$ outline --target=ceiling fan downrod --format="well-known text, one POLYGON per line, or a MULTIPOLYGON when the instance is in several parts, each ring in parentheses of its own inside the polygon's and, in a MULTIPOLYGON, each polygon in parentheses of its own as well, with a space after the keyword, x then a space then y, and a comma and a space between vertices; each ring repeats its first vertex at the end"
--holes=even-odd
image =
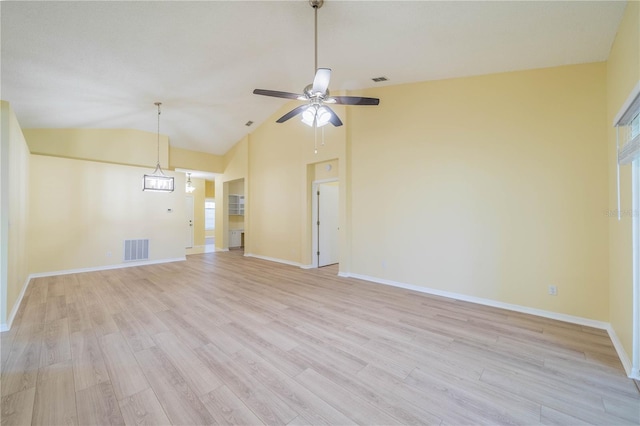
POLYGON ((322 7, 324 3, 324 0, 309 0, 309 4, 314 10, 314 75, 318 68, 318 34, 317 27, 318 29, 317 21, 318 9, 322 7))
POLYGON ((317 16, 318 10, 324 4, 324 0, 308 0, 309 4, 314 10, 314 81, 303 89, 303 94, 262 89, 254 89, 253 94, 303 101, 305 105, 300 105, 279 118, 276 122, 281 123, 301 114, 303 123, 315 128, 322 127, 329 123, 336 127, 344 125, 337 114, 330 108, 329 104, 348 105, 378 105, 380 99, 357 96, 330 96, 329 87, 331 72, 331 68, 318 68, 318 33, 317 16))

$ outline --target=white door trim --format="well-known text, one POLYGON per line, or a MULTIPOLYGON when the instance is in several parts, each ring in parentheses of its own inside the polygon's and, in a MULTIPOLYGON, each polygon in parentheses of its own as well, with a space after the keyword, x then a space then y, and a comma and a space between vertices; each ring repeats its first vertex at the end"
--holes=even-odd
POLYGON ((640 379, 640 159, 635 159, 632 164, 632 210, 633 256, 633 327, 632 360, 631 378, 640 379))
POLYGON ((185 195, 185 201, 187 204, 186 212, 187 212, 186 218, 187 222, 187 235, 186 248, 193 248, 194 242, 194 228, 195 210, 194 197, 191 195, 185 195))
POLYGON ((318 268, 318 258, 317 254, 318 248, 318 229, 317 224, 318 218, 318 214, 317 195, 318 187, 322 184, 334 182, 339 182, 339 178, 329 178, 325 179, 315 180, 312 183, 312 213, 311 218, 312 236, 311 257, 312 261, 311 266, 313 268, 318 268))

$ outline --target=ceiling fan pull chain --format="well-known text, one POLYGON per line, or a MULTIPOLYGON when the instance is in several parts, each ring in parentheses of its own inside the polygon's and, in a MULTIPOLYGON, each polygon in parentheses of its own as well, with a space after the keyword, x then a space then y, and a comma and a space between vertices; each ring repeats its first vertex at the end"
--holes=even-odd
POLYGON ((318 153, 317 144, 317 126, 314 125, 314 154, 316 154, 318 153))

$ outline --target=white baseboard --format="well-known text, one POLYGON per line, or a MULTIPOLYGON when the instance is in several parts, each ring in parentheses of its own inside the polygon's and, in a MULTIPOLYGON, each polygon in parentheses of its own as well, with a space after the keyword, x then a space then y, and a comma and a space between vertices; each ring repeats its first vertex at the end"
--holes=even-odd
POLYGON ((27 288, 33 278, 49 277, 53 276, 73 274, 75 273, 92 272, 139 266, 158 264, 179 261, 185 261, 187 257, 182 257, 180 258, 175 258, 155 260, 148 261, 130 262, 119 264, 77 269, 56 271, 33 273, 28 276, 19 296, 9 316, 6 324, 0 324, 0 332, 7 331, 10 329, 13 321, 22 301, 27 288))
POLYGON ((303 265, 297 262, 276 258, 248 253, 245 253, 244 256, 247 257, 251 257, 269 261, 285 264, 293 266, 302 267, 303 267, 303 265))
POLYGON ((311 264, 303 265, 305 264, 300 264, 300 268, 303 269, 313 269, 317 267, 312 264, 311 264))
POLYGON ((411 290, 423 293, 484 305, 547 318, 605 330, 610 326, 609 323, 550 311, 513 304, 457 293, 424 287, 384 279, 358 274, 346 273, 341 276, 354 278, 411 290))
POLYGON ((24 297, 26 291, 30 283, 31 277, 32 276, 28 276, 25 281, 23 285, 19 295, 9 315, 6 323, 0 324, 0 332, 8 331, 10 329, 24 297))
POLYGON ((338 276, 345 277, 349 277, 380 284, 402 288, 428 294, 484 305, 537 316, 595 328, 607 331, 611 339, 615 349, 628 377, 640 380, 640 372, 632 370, 632 364, 617 335, 610 323, 581 317, 534 308, 466 295, 403 283, 360 274, 346 273, 341 272, 338 276))
POLYGON ((206 254, 213 253, 218 251, 222 251, 222 249, 219 249, 212 245, 201 245, 199 246, 195 246, 186 249, 186 255, 188 256, 193 255, 206 254))
POLYGON ((92 272, 124 268, 157 264, 167 263, 186 260, 185 255, 184 257, 134 262, 131 262, 109 265, 85 268, 81 268, 68 270, 34 273, 30 275, 30 278, 36 278, 72 274, 77 273, 92 272))
POLYGON ((628 377, 640 380, 640 375, 638 375, 638 372, 633 372, 632 363, 627 354, 613 327, 608 323, 606 329, 610 337, 622 364, 628 377))

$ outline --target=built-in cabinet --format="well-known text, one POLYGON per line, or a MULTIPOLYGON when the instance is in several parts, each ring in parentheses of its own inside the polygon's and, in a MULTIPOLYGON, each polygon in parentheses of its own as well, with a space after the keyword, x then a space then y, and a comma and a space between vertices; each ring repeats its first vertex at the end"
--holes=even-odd
POLYGON ((229 194, 229 215, 244 215, 245 207, 245 200, 244 195, 229 194))
POLYGON ((229 233, 229 248, 233 248, 242 247, 243 245, 243 237, 244 231, 242 230, 230 230, 229 233))
POLYGON ((228 183, 227 190, 228 198, 228 230, 229 234, 228 243, 228 248, 232 249, 243 248, 244 246, 244 223, 245 207, 244 184, 244 179, 239 179, 228 183))

